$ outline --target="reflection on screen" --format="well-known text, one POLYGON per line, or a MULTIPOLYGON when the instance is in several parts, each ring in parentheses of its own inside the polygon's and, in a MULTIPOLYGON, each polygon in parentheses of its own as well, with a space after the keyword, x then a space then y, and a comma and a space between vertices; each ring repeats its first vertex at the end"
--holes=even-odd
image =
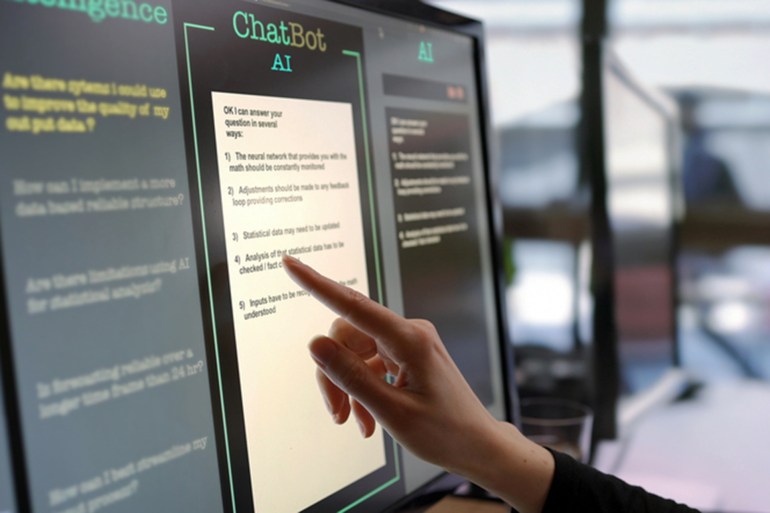
POLYGON ((0 72, 3 97, 0 139, 0 230, 8 325, 21 412, 19 417, 32 511, 53 513, 163 511, 380 511, 437 476, 439 471, 406 453, 381 429, 364 441, 353 423, 340 427, 331 422, 320 398, 306 345, 312 336, 326 332, 334 316, 291 282, 281 268, 281 256, 289 253, 406 316, 432 319, 476 392, 496 417, 505 417, 498 325, 477 76, 474 38, 334 3, 304 0, 278 5, 238 1, 158 0, 150 4, 124 1, 116 9, 17 2, 0 5, 0 72))

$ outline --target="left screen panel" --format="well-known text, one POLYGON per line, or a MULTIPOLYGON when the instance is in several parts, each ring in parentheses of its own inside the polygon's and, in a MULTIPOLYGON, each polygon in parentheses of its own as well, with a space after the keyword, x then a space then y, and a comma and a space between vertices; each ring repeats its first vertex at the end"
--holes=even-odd
POLYGON ((82 512, 108 508, 112 513, 146 511, 218 512, 223 509, 193 235, 171 8, 167 2, 156 0, 149 3, 3 2, 0 6, 0 117, 0 214, 2 259, 11 361, 14 371, 20 427, 32 509, 36 512, 82 512))

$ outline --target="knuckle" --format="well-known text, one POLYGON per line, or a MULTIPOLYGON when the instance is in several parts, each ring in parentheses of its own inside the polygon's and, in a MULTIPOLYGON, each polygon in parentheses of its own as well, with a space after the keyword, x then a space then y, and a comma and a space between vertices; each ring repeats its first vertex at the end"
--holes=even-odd
POLYGON ((431 332, 431 333, 435 333, 436 332, 436 328, 434 324, 430 321, 425 319, 417 319, 418 323, 425 329, 431 332))
POLYGON ((425 339, 432 339, 438 337, 437 329, 433 323, 425 319, 413 319, 411 321, 415 334, 425 339))
POLYGON ((404 335, 414 343, 411 346, 414 356, 423 359, 429 358, 434 352, 440 352, 443 347, 435 325, 430 321, 423 319, 411 319, 408 325, 408 332, 404 335))
POLYGON ((354 364, 348 365, 340 371, 338 375, 339 384, 345 391, 353 391, 359 388, 366 379, 367 377, 368 368, 357 362, 354 364))
POLYGON ((336 339, 345 333, 348 330, 349 324, 348 322, 338 316, 332 323, 329 330, 329 337, 336 339))
POLYGON ((349 311, 352 311, 358 308, 359 306, 368 302, 369 298, 360 292, 356 290, 352 289, 346 289, 346 292, 349 304, 351 305, 349 311))

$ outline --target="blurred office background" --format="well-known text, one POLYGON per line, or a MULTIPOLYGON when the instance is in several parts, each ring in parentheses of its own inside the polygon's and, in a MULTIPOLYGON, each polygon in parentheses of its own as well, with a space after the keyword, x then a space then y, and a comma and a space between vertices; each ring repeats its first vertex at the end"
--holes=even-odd
MULTIPOLYGON (((684 400, 664 414, 650 415, 635 428, 642 442, 619 433, 619 448, 596 464, 668 495, 695 502, 705 510, 770 512, 767 484, 770 449, 763 436, 770 427, 768 384, 770 377, 770 65, 770 0, 607 0, 606 46, 639 81, 666 96, 675 107, 680 139, 677 178, 684 204, 674 205, 677 224, 676 279, 679 364, 703 389, 692 407, 684 400), (689 444, 709 457, 678 457, 677 450, 689 444), (743 463, 730 451, 744 451, 754 449, 742 455, 743 463)), ((524 395, 550 391, 587 401, 593 391, 583 381, 591 364, 592 328, 590 179, 580 165, 580 132, 583 63, 581 25, 584 3, 579 0, 429 0, 431 4, 484 20, 487 33, 487 71, 490 79, 491 113, 499 155, 500 193, 514 274, 508 290, 511 337, 518 355, 517 379, 524 395)), ((642 194, 637 210, 646 205, 642 194)))

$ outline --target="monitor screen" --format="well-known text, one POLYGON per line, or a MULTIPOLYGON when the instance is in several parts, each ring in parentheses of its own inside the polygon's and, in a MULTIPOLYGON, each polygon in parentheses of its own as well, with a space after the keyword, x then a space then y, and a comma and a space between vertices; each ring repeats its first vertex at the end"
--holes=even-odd
POLYGON ((334 317, 286 278, 279 257, 291 254, 403 315, 431 319, 474 389, 496 418, 507 418, 501 322, 489 188, 478 25, 462 19, 469 32, 453 26, 460 19, 423 6, 397 13, 344 3, 313 0, 50 1, 14 0, 0 4, 0 71, 3 100, 0 133, 0 238, 8 351, 17 406, 8 418, 18 429, 29 503, 34 512, 125 511, 377 511, 391 507, 441 473, 401 449, 382 429, 364 441, 353 423, 339 428, 330 421, 317 390, 306 342, 327 330, 334 317))
POLYGON ((604 99, 606 173, 607 179, 607 206, 612 234, 615 262, 615 307, 622 392, 629 394, 648 388, 676 364, 675 283, 674 243, 675 225, 675 194, 674 183, 676 167, 675 146, 676 120, 675 109, 665 96, 642 86, 629 74, 614 54, 608 54, 603 81, 604 99))

